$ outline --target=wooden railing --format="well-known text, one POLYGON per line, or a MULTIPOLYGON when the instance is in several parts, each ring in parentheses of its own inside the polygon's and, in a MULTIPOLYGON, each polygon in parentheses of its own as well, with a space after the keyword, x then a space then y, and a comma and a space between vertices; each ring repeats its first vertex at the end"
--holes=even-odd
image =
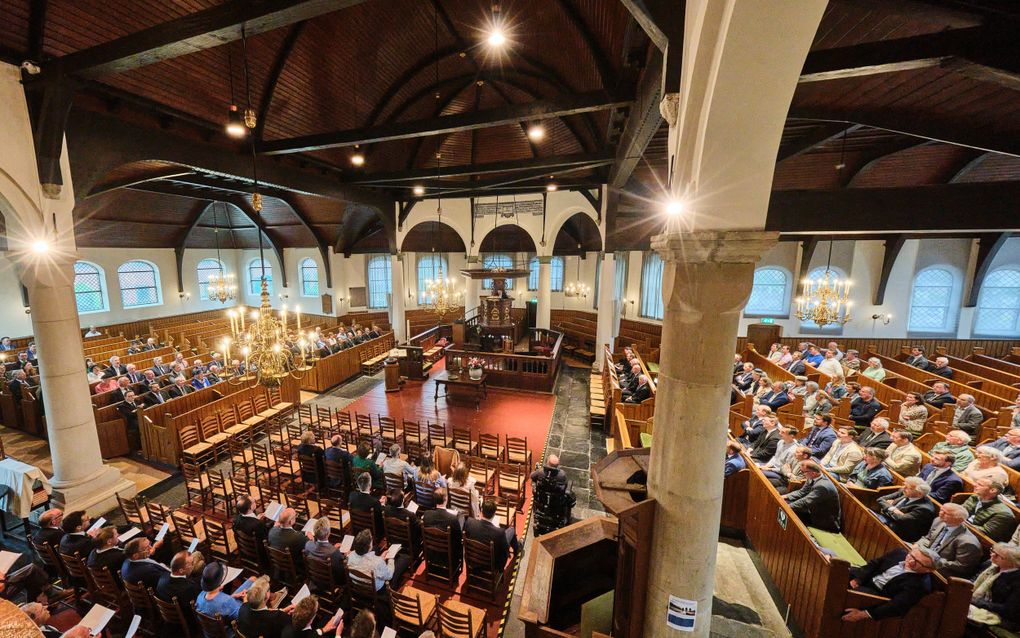
POLYGON ((300 382, 300 389, 308 391, 323 392, 337 385, 359 373, 363 362, 392 348, 394 341, 392 332, 386 332, 379 337, 356 345, 351 348, 329 355, 318 360, 312 369, 306 372, 300 382))
POLYGON ((548 392, 553 389, 558 371, 561 353, 562 333, 555 333, 557 337, 550 356, 536 356, 512 353, 494 353, 449 349, 446 354, 447 369, 454 370, 467 367, 467 359, 473 357, 480 359, 486 374, 487 382, 489 386, 548 392))

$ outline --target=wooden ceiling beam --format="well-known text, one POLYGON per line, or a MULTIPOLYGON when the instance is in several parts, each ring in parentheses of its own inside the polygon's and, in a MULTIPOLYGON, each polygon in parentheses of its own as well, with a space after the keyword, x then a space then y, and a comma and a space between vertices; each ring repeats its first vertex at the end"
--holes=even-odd
POLYGON ((522 122, 564 117, 594 111, 599 111, 629 105, 630 99, 612 96, 603 91, 596 91, 573 96, 565 95, 558 98, 467 113, 443 116, 410 122, 395 122, 372 127, 324 133, 268 142, 261 145, 260 152, 269 155, 305 152, 426 136, 441 135, 522 122))
POLYGON ((772 192, 765 229, 784 233, 806 235, 827 234, 851 236, 864 233, 915 233, 921 225, 926 232, 1011 232, 1020 230, 1020 218, 1016 214, 1015 202, 1020 200, 1020 182, 989 182, 972 184, 932 185, 896 188, 851 188, 831 190, 789 190, 772 192), (919 222, 915 211, 924 211, 923 222, 919 222))
POLYGON ((284 259, 283 247, 278 238, 274 239, 270 233, 270 229, 257 211, 255 211, 248 199, 242 196, 231 196, 222 201, 232 205, 243 213, 262 233, 268 241, 278 260, 280 275, 280 280, 283 288, 288 288, 287 272, 286 263, 284 259))
POLYGON ((870 147, 856 154, 856 168, 844 167, 839 177, 839 186, 844 187, 854 187, 861 178, 874 166, 883 160, 897 153, 922 146, 932 142, 909 136, 899 136, 889 143, 870 147))
POLYGON ((634 102, 642 108, 631 107, 614 161, 609 174, 608 182, 611 188, 622 189, 627 185, 633 172, 642 160, 646 149, 663 122, 659 108, 662 97, 662 85, 663 59, 661 53, 654 52, 650 62, 643 71, 639 81, 638 96, 634 102))
POLYGON ((900 234, 886 237, 884 243, 883 259, 879 279, 874 294, 873 301, 873 305, 878 306, 883 305, 886 291, 891 274, 897 258, 902 249, 906 239, 904 235, 900 234))
POLYGON ((838 139, 861 127, 843 122, 826 122, 820 124, 795 140, 780 145, 777 157, 777 164, 818 146, 838 139))
POLYGON ((975 307, 978 301, 981 288, 992 263, 999 251, 1008 239, 1013 236, 1012 232, 981 234, 979 238, 977 260, 974 276, 964 307, 975 307))
POLYGON ((294 24, 290 29, 275 59, 269 74, 266 79, 257 115, 256 127, 253 132, 256 142, 263 141, 264 130, 269 109, 280 77, 299 38, 308 22, 302 21, 294 24))
POLYGON ((332 277, 329 258, 330 244, 314 226, 309 221, 308 215, 296 198, 289 194, 285 194, 277 197, 288 206, 293 214, 311 235, 319 251, 326 273, 326 284, 327 288, 332 288, 332 277))
POLYGON ((589 27, 580 11, 572 0, 556 0, 557 4, 584 42, 587 49, 594 59, 602 87, 607 90, 617 89, 619 79, 598 39, 589 27))
POLYGON ((178 294, 184 294, 183 271, 184 255, 188 238, 207 210, 217 202, 199 200, 194 203, 189 214, 189 222, 174 247, 176 262, 176 267, 178 294))
MULTIPOLYGON (((510 160, 472 165, 448 166, 442 167, 442 176, 447 177, 463 177, 471 175, 478 175, 535 170, 550 171, 567 168, 603 166, 613 162, 615 155, 609 151, 596 152, 519 160, 510 160)), ((416 181, 430 178, 436 175, 434 167, 402 171, 379 173, 370 173, 350 178, 348 183, 364 185, 416 181)))
POLYGON ((221 4, 132 33, 126 36, 54 59, 42 65, 42 72, 28 81, 29 85, 45 84, 67 76, 82 78, 95 78, 110 74, 126 72, 152 64, 223 45, 241 38, 242 28, 248 37, 361 4, 363 0, 228 0, 221 4))

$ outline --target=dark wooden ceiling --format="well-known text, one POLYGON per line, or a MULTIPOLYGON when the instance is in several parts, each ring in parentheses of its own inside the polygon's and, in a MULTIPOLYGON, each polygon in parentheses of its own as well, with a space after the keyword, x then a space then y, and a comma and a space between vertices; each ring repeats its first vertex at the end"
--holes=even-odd
MULTIPOLYGON (((244 43, 238 38, 125 70, 88 73, 75 78, 74 110, 98 113, 169 135, 243 153, 245 148, 221 134, 229 103, 250 103, 260 118, 255 133, 261 164, 277 163, 309 172, 328 183, 354 184, 405 201, 414 185, 445 189, 446 196, 539 190, 552 172, 567 189, 606 183, 617 166, 622 135, 641 102, 641 70, 653 67, 658 51, 619 0, 516 0, 499 3, 510 44, 499 56, 483 44, 492 5, 488 0, 348 0, 342 8, 271 28, 253 28, 244 43), (545 139, 529 141, 520 109, 563 114, 543 120, 545 139), (352 140, 373 139, 360 147, 368 159, 363 169, 351 166, 352 140), (507 123, 478 126, 471 117, 507 123)), ((796 193, 821 191, 833 196, 877 189, 915 189, 922 209, 930 186, 1020 183, 1020 4, 1009 0, 832 0, 822 20, 793 103, 777 160, 773 189, 796 204, 796 193)), ((74 210, 80 246, 196 247, 256 245, 259 231, 244 203, 251 186, 249 175, 226 175, 155 158, 115 167, 74 210), (212 232, 214 209, 222 232, 212 232)), ((242 2, 235 0, 5 0, 0 25, 0 57, 15 64, 29 58, 42 65, 45 79, 71 54, 85 55, 141 31, 242 2)), ((316 196, 278 184, 268 191, 260 222, 265 238, 279 246, 320 246, 344 252, 390 251, 392 230, 355 197, 316 196)), ((659 225, 648 202, 660 196, 666 173, 666 129, 662 127, 641 145, 641 160, 623 182, 615 248, 644 248, 659 225)), ((599 244, 586 225, 572 222, 555 239, 557 253, 599 244)), ((428 239, 416 231, 412 244, 428 239)))

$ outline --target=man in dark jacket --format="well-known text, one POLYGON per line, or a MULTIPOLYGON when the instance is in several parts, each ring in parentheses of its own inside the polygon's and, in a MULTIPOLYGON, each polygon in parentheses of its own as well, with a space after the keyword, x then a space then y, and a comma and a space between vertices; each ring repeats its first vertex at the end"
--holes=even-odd
POLYGON ((295 565, 300 571, 303 566, 302 554, 306 541, 310 540, 309 536, 293 528, 297 513, 291 508, 286 508, 281 512, 275 527, 268 531, 267 539, 270 547, 274 549, 286 550, 291 553, 295 565))
POLYGON ((780 434, 777 424, 776 418, 770 415, 765 417, 763 421, 764 432, 752 443, 748 450, 750 455, 753 460, 763 463, 768 461, 775 455, 780 438, 780 434))
POLYGON ((934 504, 927 498, 932 487, 919 477, 906 477, 902 489, 877 499, 876 505, 879 512, 879 519, 903 540, 911 543, 918 540, 928 532, 937 514, 934 504))
POLYGON ((251 497, 245 494, 238 497, 235 503, 235 510, 237 514, 233 522, 233 530, 242 532, 254 538, 260 559, 264 563, 268 562, 268 556, 265 555, 264 544, 268 537, 269 528, 265 519, 254 512, 254 507, 251 497))
POLYGON ((436 507, 425 512, 423 516, 423 527, 449 530, 452 542, 454 557, 458 559, 462 556, 462 529, 464 522, 460 514, 446 510, 447 502, 447 490, 441 487, 434 490, 434 500, 436 507))
POLYGON ((145 536, 139 536, 128 541, 125 548, 126 559, 123 563, 121 574, 124 582, 139 583, 148 588, 155 589, 163 576, 170 573, 170 569, 165 565, 151 558, 152 553, 162 545, 162 540, 153 545, 145 536))
POLYGON ((651 397, 651 390, 646 376, 642 374, 638 378, 638 384, 634 391, 625 399, 625 402, 630 403, 639 403, 651 397))
POLYGON ((494 519, 496 512, 496 504, 493 499, 488 498, 483 501, 481 508, 482 519, 469 519, 465 522, 463 533, 466 538, 484 543, 492 543, 496 565, 499 569, 506 565, 511 547, 516 555, 519 550, 519 543, 513 527, 502 528, 494 519))
POLYGON ((244 603, 238 612, 237 626, 243 636, 260 636, 264 638, 281 638, 285 629, 291 625, 291 615, 283 610, 271 609, 269 605, 271 601, 270 581, 268 577, 262 576, 247 591, 244 603))
POLYGON ((930 550, 914 547, 909 552, 905 549, 896 549, 861 566, 850 569, 850 588, 863 593, 886 597, 891 600, 862 609, 847 609, 842 617, 843 621, 879 620, 903 616, 931 590, 930 574, 933 570, 936 558, 930 550))
POLYGON ((859 396, 851 402, 849 418, 859 427, 865 427, 869 425, 874 418, 882 409, 881 403, 874 398, 874 389, 867 386, 861 388, 859 396))
POLYGON ((115 527, 103 527, 96 533, 96 548, 92 551, 87 560, 87 566, 91 569, 99 569, 106 566, 110 573, 119 576, 122 565, 125 560, 125 552, 118 546, 119 536, 115 527))
POLYGON ((956 404, 957 400, 952 395, 949 390, 949 386, 942 382, 937 382, 932 385, 932 390, 924 393, 923 398, 926 403, 938 409, 942 409, 946 404, 956 404))
POLYGON ((96 544, 92 535, 85 532, 91 525, 91 520, 87 513, 81 510, 69 512, 63 517, 62 526, 64 534, 59 543, 59 551, 64 554, 72 555, 77 552, 83 559, 87 559, 96 544))
POLYGON ((922 467, 918 475, 921 478, 931 486, 930 497, 940 503, 947 503, 953 495, 963 490, 963 481, 952 469, 956 457, 953 453, 943 452, 936 452, 931 455, 931 462, 922 467))
POLYGON ((375 529, 373 531, 373 538, 382 537, 383 533, 382 506, 379 500, 375 497, 371 495, 372 479, 371 474, 367 472, 362 472, 356 479, 356 489, 350 493, 348 498, 349 508, 353 511, 372 511, 374 514, 375 529))
POLYGON ((784 499, 788 502, 790 507, 805 525, 832 532, 839 532, 841 525, 841 511, 838 491, 829 478, 823 475, 820 466, 815 461, 802 461, 801 468, 806 481, 800 489, 784 495, 784 499))
POLYGON ((1020 626, 1020 566, 1020 547, 1007 543, 996 543, 991 550, 991 566, 976 578, 975 585, 975 593, 971 605, 991 612, 999 617, 1003 629, 1014 631, 1020 626), (989 586, 988 582, 989 578, 995 578, 989 586))
POLYGON ((160 577, 155 589, 155 594, 162 600, 170 602, 175 596, 180 603, 186 607, 202 593, 200 577, 204 564, 201 554, 193 554, 186 551, 179 551, 172 559, 169 572, 164 572, 160 577))
MULTIPOLYGON (((418 547, 421 547, 422 538, 421 525, 420 519, 403 506, 404 492, 398 488, 394 488, 388 492, 387 496, 386 503, 383 507, 383 514, 384 518, 396 518, 406 523, 410 526, 410 530, 413 540, 418 547)), ((400 542, 399 540, 388 536, 387 539, 390 544, 400 542)))

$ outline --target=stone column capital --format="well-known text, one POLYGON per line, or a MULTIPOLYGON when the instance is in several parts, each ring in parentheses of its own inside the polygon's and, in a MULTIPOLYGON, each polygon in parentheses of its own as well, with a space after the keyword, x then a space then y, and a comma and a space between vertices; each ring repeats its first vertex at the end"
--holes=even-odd
POLYGON ((466 262, 469 264, 476 264, 480 262, 480 259, 479 255, 468 255, 466 258, 466 262))
POLYGON ((549 255, 546 255, 542 256, 537 256, 537 257, 539 264, 551 264, 553 257, 554 256, 549 255))
POLYGON ((73 256, 53 251, 39 258, 30 254, 21 255, 15 261, 17 274, 24 285, 30 290, 37 286, 53 287, 73 284, 73 267, 75 260, 73 256))
POLYGON ((680 92, 666 93, 660 102, 659 108, 661 116, 666 120, 670 127, 675 127, 677 124, 679 113, 680 92))
POLYGON ((779 233, 771 231, 713 231, 680 232, 665 233, 652 237, 651 248, 660 254, 665 262, 696 264, 701 263, 738 264, 757 263, 765 252, 773 247, 778 241, 779 233))

